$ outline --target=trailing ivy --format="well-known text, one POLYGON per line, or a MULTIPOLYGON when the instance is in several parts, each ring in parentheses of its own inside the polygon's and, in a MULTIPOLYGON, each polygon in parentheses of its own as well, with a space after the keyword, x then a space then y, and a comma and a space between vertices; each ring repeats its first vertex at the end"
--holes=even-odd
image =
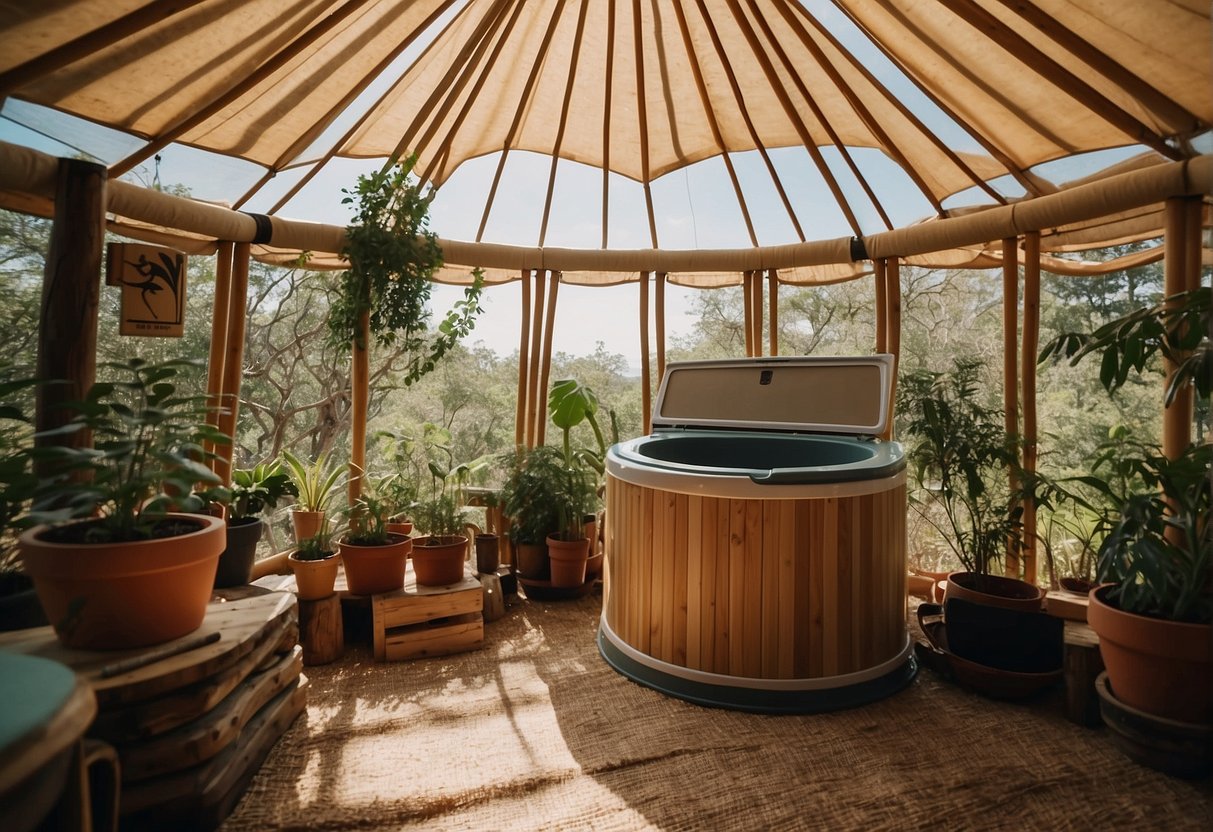
POLYGON ((436 235, 428 229, 428 211, 436 191, 425 191, 417 179, 409 178, 417 159, 413 154, 403 161, 395 160, 380 171, 359 177, 353 190, 343 189, 342 205, 356 205, 355 221, 348 227, 342 255, 352 266, 339 276, 339 291, 329 311, 329 344, 340 350, 348 350, 361 336, 359 321, 363 313, 368 313, 369 329, 379 346, 402 347, 410 354, 403 383, 410 385, 434 369, 438 361, 475 327, 484 280, 480 269, 473 270, 473 283, 465 288, 463 300, 456 302, 431 336, 429 331, 430 315, 428 307, 434 275, 444 262, 436 235))

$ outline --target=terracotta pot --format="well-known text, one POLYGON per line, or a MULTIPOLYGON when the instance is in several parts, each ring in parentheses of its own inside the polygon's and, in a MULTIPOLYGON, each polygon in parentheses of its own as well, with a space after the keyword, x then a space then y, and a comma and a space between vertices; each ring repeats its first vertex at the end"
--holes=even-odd
POLYGON ((225 548, 226 532, 224 520, 203 515, 171 514, 167 517, 195 527, 195 532, 143 541, 99 544, 56 543, 41 539, 49 526, 34 527, 21 535, 19 544, 26 573, 32 578, 40 602, 59 639, 68 647, 92 649, 122 649, 164 643, 188 634, 201 626, 209 603, 220 553, 225 548))
POLYGON ((464 561, 466 556, 468 540, 463 535, 422 537, 414 540, 412 557, 417 584, 421 586, 446 586, 460 582, 464 576, 464 561))
POLYGON ((1063 577, 1058 582, 1061 589, 1065 592, 1083 597, 1087 597, 1094 586, 1092 582, 1084 579, 1072 577, 1063 577))
POLYGON ((237 586, 249 583, 252 566, 255 560, 257 547, 263 533, 263 521, 259 518, 252 518, 244 521, 228 522, 226 530, 226 547, 220 556, 214 583, 215 588, 237 586))
POLYGON ((357 595, 372 595, 396 591, 403 587, 407 557, 413 546, 413 539, 401 534, 391 534, 389 543, 385 545, 356 545, 343 540, 338 543, 345 570, 348 591, 357 595))
POLYGON ((291 553, 287 559, 295 575, 297 589, 296 594, 300 600, 318 600, 329 597, 334 591, 335 582, 341 560, 340 556, 336 553, 320 560, 298 560, 295 553, 291 553))
POLYGON ((573 588, 583 586, 586 581, 586 566, 590 541, 586 538, 568 541, 556 536, 550 536, 546 539, 550 565, 552 586, 560 588, 573 588))
POLYGON ((944 596, 943 588, 940 586, 940 582, 945 582, 952 571, 939 571, 927 570, 916 567, 910 567, 910 571, 916 576, 930 581, 925 594, 926 600, 942 604, 944 596))
POLYGON ((518 573, 521 577, 532 580, 543 580, 549 576, 549 559, 545 544, 520 543, 515 546, 516 564, 518 573))
POLYGON ((1114 696, 1126 705, 1151 715, 1181 722, 1207 725, 1213 723, 1213 625, 1170 621, 1122 611, 1106 599, 1113 585, 1102 585, 1089 593, 1088 623, 1100 639, 1100 651, 1114 696))
POLYGON ((598 522, 598 514, 586 514, 583 519, 583 526, 584 534, 589 542, 588 547, 589 556, 592 558, 597 551, 599 539, 598 531, 599 527, 598 522))
POLYGON ((484 574, 495 573, 500 563, 499 554, 499 537, 495 534, 478 534, 475 538, 476 562, 477 572, 484 574))
POLYGON ((290 514, 293 526, 296 544, 316 535, 322 528, 325 516, 325 511, 307 511, 296 509, 291 509, 290 514))
POLYGON ((596 580, 602 573, 605 557, 604 552, 600 551, 596 554, 590 555, 587 560, 586 567, 586 581, 596 580))
POLYGON ((414 525, 412 521, 404 520, 395 520, 385 524, 388 531, 394 533, 406 535, 410 535, 413 531, 414 525))
POLYGON ((1021 580, 995 575, 961 571, 949 574, 946 587, 945 600, 949 598, 963 598, 969 601, 1003 608, 1032 612, 1041 612, 1045 591, 1040 588, 1021 580))

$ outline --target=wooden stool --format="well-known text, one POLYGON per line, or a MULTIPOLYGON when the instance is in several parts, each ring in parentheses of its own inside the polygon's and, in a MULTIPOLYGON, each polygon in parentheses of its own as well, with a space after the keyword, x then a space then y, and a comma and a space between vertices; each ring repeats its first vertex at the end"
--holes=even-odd
POLYGON ((1099 698, 1095 689, 1095 679, 1105 669, 1099 649, 1099 641, 1093 630, 1085 623, 1068 620, 1065 622, 1063 656, 1065 689, 1065 714, 1070 721, 1084 726, 1096 726, 1101 724, 1099 698))
POLYGON ((458 583, 441 587, 417 586, 411 562, 407 566, 404 587, 399 591, 372 596, 372 624, 374 657, 380 661, 392 661, 447 654, 476 648, 483 643, 484 633, 483 602, 484 592, 480 582, 465 571, 463 579, 458 583))
POLYGON ((500 579, 495 573, 483 573, 476 575, 482 586, 483 596, 483 616, 485 623, 501 619, 505 614, 505 601, 500 579))
POLYGON ((327 664, 341 657, 344 650, 343 622, 340 595, 334 593, 325 598, 317 600, 299 600, 299 610, 300 644, 302 648, 303 664, 309 666, 327 664))

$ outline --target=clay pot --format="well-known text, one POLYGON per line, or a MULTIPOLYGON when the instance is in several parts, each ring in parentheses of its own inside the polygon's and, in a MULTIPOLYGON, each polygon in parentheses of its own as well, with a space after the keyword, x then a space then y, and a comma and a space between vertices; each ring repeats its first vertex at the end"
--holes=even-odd
POLYGON ((572 541, 564 540, 556 536, 548 536, 547 545, 552 586, 559 588, 573 588, 582 586, 586 580, 586 566, 590 541, 586 538, 580 538, 572 541))
POLYGON ((334 553, 328 557, 317 560, 299 560, 293 552, 287 559, 295 575, 297 596, 301 600, 318 600, 329 597, 334 591, 335 582, 341 560, 338 554, 334 553))
POLYGON ((339 549, 345 569, 347 586, 350 593, 358 595, 372 595, 396 591, 403 587, 407 557, 413 546, 413 539, 401 534, 391 534, 389 543, 385 545, 358 545, 343 540, 339 542, 339 549))
POLYGON ((464 576, 464 561, 466 556, 468 540, 463 535, 421 537, 414 540, 412 556, 416 580, 418 586, 445 586, 461 582, 464 576))
POLYGON ((261 538, 264 524, 261 518, 252 518, 241 522, 228 522, 226 530, 226 547, 220 556, 214 583, 215 588, 238 586, 249 583, 258 544, 261 538))
POLYGON ((291 509, 290 514, 293 526, 296 544, 314 536, 321 531, 326 513, 322 511, 307 511, 296 509, 291 509))
POLYGON ((395 520, 390 521, 385 524, 387 531, 398 534, 409 535, 413 532, 414 524, 410 520, 395 520))
POLYGON ((547 578, 549 574, 549 560, 546 546, 542 544, 521 543, 516 545, 515 550, 517 572, 521 577, 531 580, 542 580, 547 578))
POLYGON ((1126 705, 1151 715, 1180 722, 1209 725, 1213 722, 1213 625, 1171 621, 1124 612, 1109 602, 1107 596, 1113 585, 1108 584, 1096 588, 1089 593, 1088 623, 1098 636, 1100 651, 1114 696, 1126 705))
POLYGON ((500 563, 499 552, 499 537, 495 534, 477 534, 475 538, 476 564, 477 572, 482 574, 495 573, 500 563))
POLYGON ((1030 612, 1041 612, 1045 590, 1023 581, 1003 576, 962 571, 950 573, 947 579, 945 598, 962 598, 975 603, 1030 612))
POLYGON ((170 514, 166 517, 194 529, 188 533, 136 542, 78 544, 45 541, 42 537, 50 527, 40 525, 21 534, 19 545, 26 573, 32 578, 40 602, 60 641, 68 647, 91 649, 122 649, 160 644, 191 633, 202 624, 211 597, 219 556, 226 544, 225 521, 204 515, 170 514))

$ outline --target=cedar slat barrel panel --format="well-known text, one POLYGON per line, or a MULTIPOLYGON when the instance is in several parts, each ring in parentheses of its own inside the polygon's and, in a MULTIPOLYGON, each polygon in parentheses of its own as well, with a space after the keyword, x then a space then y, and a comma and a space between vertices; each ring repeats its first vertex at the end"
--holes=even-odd
POLYGON ((815 499, 755 500, 677 495, 608 477, 606 510, 609 581, 604 607, 611 630, 628 645, 663 662, 710 673, 765 679, 815 678, 854 673, 893 659, 905 644, 905 483, 880 493, 815 499))

